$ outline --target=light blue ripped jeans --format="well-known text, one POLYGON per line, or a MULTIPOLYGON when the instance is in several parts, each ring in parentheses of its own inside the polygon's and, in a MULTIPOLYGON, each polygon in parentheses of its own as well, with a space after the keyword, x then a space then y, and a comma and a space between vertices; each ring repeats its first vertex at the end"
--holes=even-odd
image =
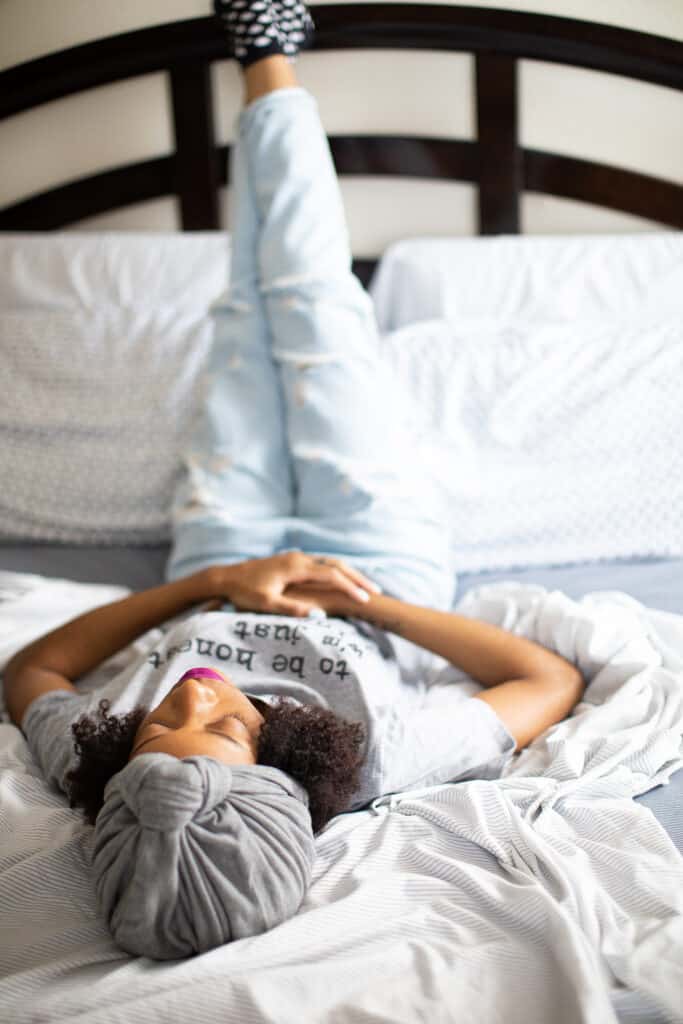
POLYGON ((446 521, 434 485, 415 457, 398 402, 379 354, 379 337, 371 298, 351 270, 351 251, 339 185, 315 98, 301 86, 273 91, 251 102, 236 118, 237 137, 231 151, 231 282, 224 298, 215 307, 215 339, 209 362, 203 411, 186 452, 172 510, 173 544, 166 575, 170 581, 217 562, 225 564, 293 550, 340 557, 378 583, 387 594, 430 607, 451 609, 456 585, 446 521))

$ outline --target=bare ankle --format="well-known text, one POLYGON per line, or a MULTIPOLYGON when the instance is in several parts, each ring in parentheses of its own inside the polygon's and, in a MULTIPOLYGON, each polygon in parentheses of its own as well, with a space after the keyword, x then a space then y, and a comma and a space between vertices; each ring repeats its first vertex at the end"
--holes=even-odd
POLYGON ((299 84, 294 68, 287 58, 281 54, 271 54, 249 65, 244 71, 244 79, 245 93, 244 100, 245 106, 254 100, 261 96, 278 89, 295 87, 299 84))

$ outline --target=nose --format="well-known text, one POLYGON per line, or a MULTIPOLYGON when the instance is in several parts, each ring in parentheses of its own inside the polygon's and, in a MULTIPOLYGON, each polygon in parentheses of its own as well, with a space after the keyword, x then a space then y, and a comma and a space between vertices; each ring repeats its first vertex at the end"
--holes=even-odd
POLYGON ((187 715, 204 711, 208 709, 217 703, 218 697, 213 687, 200 679, 190 677, 177 684, 172 693, 172 702, 177 709, 187 715))

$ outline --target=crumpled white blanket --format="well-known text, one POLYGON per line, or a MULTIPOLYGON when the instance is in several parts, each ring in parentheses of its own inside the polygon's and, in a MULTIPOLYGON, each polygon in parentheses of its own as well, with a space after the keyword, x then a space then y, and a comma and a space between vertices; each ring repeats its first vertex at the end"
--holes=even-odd
MULTIPOLYGON (((645 992, 677 1021, 683 1020, 683 860, 649 810, 628 800, 667 780, 683 763, 683 617, 648 609, 623 593, 606 592, 587 595, 579 602, 539 586, 505 583, 481 587, 469 593, 457 607, 458 612, 480 618, 547 646, 578 665, 589 685, 571 716, 549 730, 515 758, 500 782, 451 786, 437 798, 427 798, 434 814, 447 815, 448 829, 488 850, 518 887, 516 926, 522 929, 534 923, 533 899, 553 907, 547 918, 548 945, 574 991, 578 1004, 570 1020, 605 1021, 615 1019, 598 995, 618 983, 645 992)), ((424 813, 396 796, 404 812, 424 813)), ((533 988, 532 974, 518 981, 533 988)), ((505 914, 514 913, 511 901, 506 899, 505 914)))
POLYGON ((318 838, 314 883, 298 916, 273 931, 189 960, 163 964, 128 957, 115 947, 97 915, 87 869, 90 833, 60 795, 47 791, 19 733, 12 725, 0 726, 0 815, 4 823, 0 870, 0 919, 11 940, 0 948, 0 1004, 13 1022, 87 1020, 89 1024, 252 1022, 437 1022, 529 1024, 611 1024, 618 1020, 609 995, 622 987, 644 992, 668 1020, 683 1023, 683 859, 650 811, 630 798, 666 781, 683 763, 683 616, 652 611, 620 592, 595 593, 578 602, 540 587, 507 582, 471 590, 455 609, 534 639, 578 664, 589 684, 574 713, 518 754, 501 780, 469 782, 380 798, 370 810, 337 817, 318 838))

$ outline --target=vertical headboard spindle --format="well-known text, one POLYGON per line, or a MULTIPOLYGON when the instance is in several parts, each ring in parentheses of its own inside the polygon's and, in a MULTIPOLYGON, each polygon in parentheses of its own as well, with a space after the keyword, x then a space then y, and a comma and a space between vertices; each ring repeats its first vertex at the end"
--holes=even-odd
POLYGON ((200 59, 189 62, 179 62, 170 68, 170 80, 176 149, 175 160, 175 190, 180 202, 181 225, 183 230, 211 230, 220 228, 218 195, 219 179, 214 133, 213 100, 211 85, 210 62, 200 59))
POLYGON ((522 154, 518 139, 517 60, 511 56, 481 53, 476 56, 476 89, 479 172, 479 231, 481 235, 504 234, 518 234, 520 230, 520 194, 522 187, 522 154))

